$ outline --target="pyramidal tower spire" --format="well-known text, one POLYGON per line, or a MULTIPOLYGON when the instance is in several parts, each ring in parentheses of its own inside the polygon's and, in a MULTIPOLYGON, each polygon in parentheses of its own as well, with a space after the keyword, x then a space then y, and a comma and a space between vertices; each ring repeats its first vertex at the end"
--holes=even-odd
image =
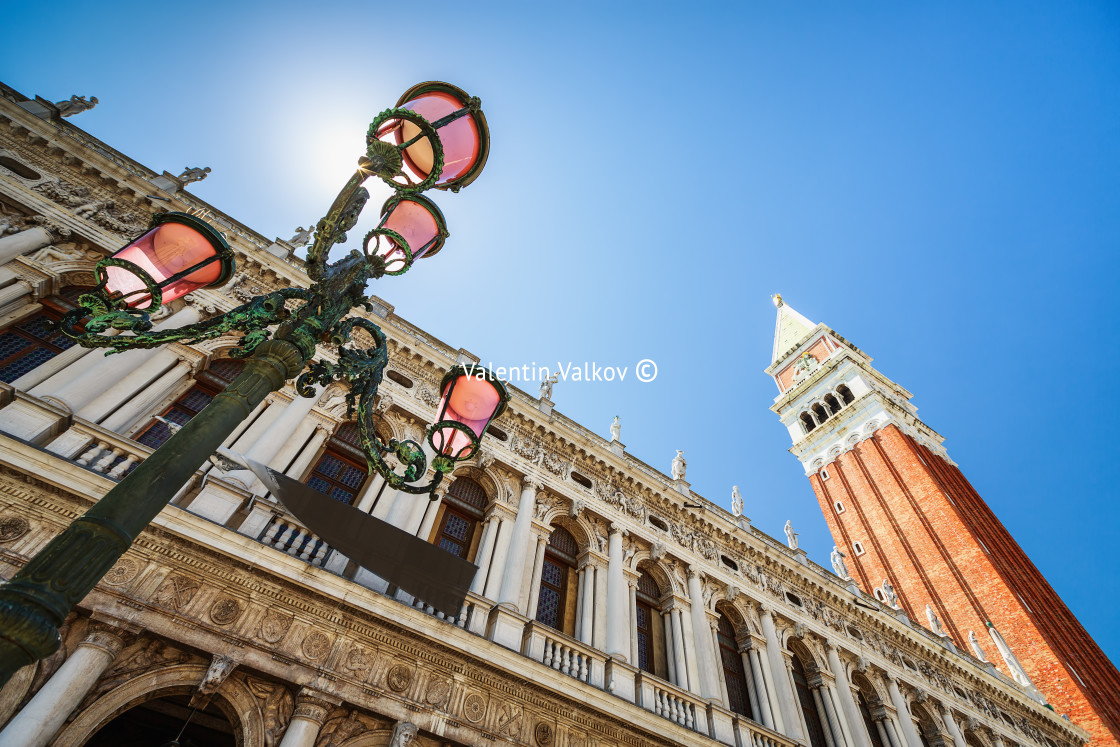
POLYGON ((1033 698, 1049 703, 1092 734, 1091 747, 1120 744, 1120 674, 947 454, 940 436, 918 417, 909 392, 873 368, 871 358, 824 324, 814 324, 774 295, 777 315, 771 364, 766 370, 780 391, 771 408, 789 432, 793 452, 805 469, 836 544, 848 557, 848 568, 861 589, 888 606, 896 605, 918 626, 930 622, 931 631, 959 650, 985 656, 1033 698))

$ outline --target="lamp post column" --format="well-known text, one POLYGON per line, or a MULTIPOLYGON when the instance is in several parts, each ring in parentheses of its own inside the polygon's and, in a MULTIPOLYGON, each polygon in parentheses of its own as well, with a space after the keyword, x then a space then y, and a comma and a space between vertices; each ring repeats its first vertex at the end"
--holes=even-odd
POLYGON ((5 683, 18 668, 51 654, 60 644, 58 628, 72 608, 87 594, 208 457, 268 393, 276 390, 301 371, 307 360, 297 346, 284 340, 270 340, 259 345, 240 375, 204 409, 35 556, 0 589, 0 683, 5 683))

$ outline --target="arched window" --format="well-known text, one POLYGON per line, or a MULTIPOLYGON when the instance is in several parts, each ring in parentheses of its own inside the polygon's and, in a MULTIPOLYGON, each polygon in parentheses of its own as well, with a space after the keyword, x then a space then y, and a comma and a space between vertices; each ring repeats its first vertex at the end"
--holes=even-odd
MULTIPOLYGON (((160 414, 166 420, 179 425, 184 425, 210 403, 214 397, 233 381, 240 374, 244 367, 244 361, 233 359, 218 359, 212 361, 209 369, 198 375, 193 386, 160 414)), ((132 439, 155 450, 172 436, 172 430, 162 421, 153 419, 149 424, 138 432, 132 439)))
POLYGON ((347 504, 355 503, 369 474, 365 456, 361 449, 361 445, 357 422, 342 422, 327 442, 325 450, 312 469, 306 484, 323 494, 347 504))
POLYGON ((819 403, 815 403, 811 408, 819 423, 823 424, 827 420, 829 416, 824 407, 819 403))
POLYGON ((79 286, 66 286, 58 294, 41 300, 42 310, 13 324, 0 333, 0 380, 9 384, 77 343, 60 332, 49 328, 50 323, 57 322, 65 312, 75 308, 78 295, 92 291, 93 287, 79 286))
POLYGON ((801 412, 800 419, 805 433, 811 432, 816 426, 811 416, 808 412, 801 412))
POLYGON ((634 663, 642 670, 668 680, 665 643, 664 627, 661 615, 660 600, 663 594, 659 585, 650 573, 643 571, 639 577, 636 593, 636 618, 634 622, 638 653, 638 661, 634 663))
POLYGON ((841 407, 835 396, 830 393, 823 398, 825 403, 832 414, 836 414, 840 411, 841 407))
POLYGON ((717 635, 730 709, 736 713, 753 718, 743 659, 736 642, 734 629, 726 614, 720 613, 718 622, 717 635))
POLYGON ((849 404, 854 401, 854 396, 849 388, 845 385, 841 384, 836 389, 837 393, 841 398, 844 405, 849 404))
POLYGON ((89 747, 115 747, 138 744, 179 744, 176 734, 183 745, 207 745, 213 747, 232 747, 239 742, 237 731, 227 715, 219 706, 216 698, 196 711, 192 708, 190 693, 166 695, 131 707, 113 718, 85 743, 89 747))
POLYGON ((487 497, 481 485, 467 477, 458 477, 452 483, 446 494, 436 519, 435 529, 431 541, 454 555, 469 560, 476 550, 476 530, 483 517, 487 501, 487 497))
POLYGON ((564 528, 556 527, 550 535, 543 560, 538 601, 535 617, 537 621, 568 635, 574 635, 575 621, 576 581, 575 564, 579 549, 575 538, 564 528))
POLYGON ((821 716, 817 710, 812 694, 809 688, 805 669, 799 657, 794 653, 791 662, 791 666, 794 685, 804 718, 811 747, 829 747, 824 735, 821 716))

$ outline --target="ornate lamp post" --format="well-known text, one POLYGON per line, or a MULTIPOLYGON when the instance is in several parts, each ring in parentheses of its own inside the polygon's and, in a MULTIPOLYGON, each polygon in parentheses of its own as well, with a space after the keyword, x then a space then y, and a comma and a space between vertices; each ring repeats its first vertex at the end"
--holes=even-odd
POLYGON ((355 306, 369 308, 364 289, 370 280, 405 272, 415 261, 438 252, 448 234, 440 209, 419 193, 433 187, 456 192, 476 178, 487 160, 489 134, 479 100, 446 83, 428 82, 409 89, 397 104, 374 118, 358 168, 319 223, 305 263, 311 287, 278 290, 203 322, 177 329, 154 331, 147 312, 199 288, 223 284, 233 273, 233 252, 219 233, 199 218, 179 213, 158 215, 149 231, 95 267, 99 285, 59 322, 62 332, 85 346, 119 350, 156 347, 174 341, 193 343, 236 331, 244 333, 233 356, 247 359, 242 373, 222 393, 41 551, 0 590, 0 686, 19 668, 49 655, 60 645, 58 627, 197 469, 267 395, 298 375, 296 389, 303 396, 313 396, 315 383, 347 382, 350 416, 356 412, 367 461, 394 489, 435 498, 435 489, 455 462, 473 456, 488 424, 504 410, 508 397, 505 387, 485 369, 454 367, 441 384, 442 400, 429 433, 434 474, 427 485, 428 461, 421 446, 413 441, 383 443, 376 434, 372 407, 387 361, 386 337, 376 325, 362 317, 346 317, 355 306), (328 264, 329 249, 345 241, 370 195, 361 184, 375 175, 397 191, 383 206, 381 223, 366 236, 362 248, 328 264), (355 327, 371 335, 374 345, 363 351, 346 346, 355 327), (337 345, 337 362, 312 360, 320 343, 337 345), (394 453, 402 471, 396 472, 384 458, 394 453), (98 334, 112 328, 134 334, 111 336, 98 334), (285 303, 290 300, 301 302, 290 312, 285 303))

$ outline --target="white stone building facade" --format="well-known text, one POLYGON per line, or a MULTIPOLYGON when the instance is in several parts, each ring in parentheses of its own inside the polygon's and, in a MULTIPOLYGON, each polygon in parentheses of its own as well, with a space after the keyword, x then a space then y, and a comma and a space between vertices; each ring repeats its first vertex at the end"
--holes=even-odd
MULTIPOLYGON (((301 526, 250 475, 204 466, 69 618, 58 653, 21 671, 0 693, 0 745, 88 745, 186 720, 215 744, 311 746, 513 744, 567 747, 724 744, 739 747, 990 747, 1078 745, 1086 735, 1004 676, 736 517, 531 396, 513 388, 510 408, 494 423, 479 454, 457 469, 435 503, 396 492, 365 470, 339 385, 302 399, 289 386, 265 399, 225 445, 473 561, 480 568, 460 615, 449 619, 362 569, 301 526)), ((200 215, 224 232, 237 254, 238 272, 228 285, 177 300, 159 323, 176 327, 234 307, 260 292, 309 282, 290 244, 267 239, 191 195, 170 174, 157 174, 63 120, 52 107, 2 86, 0 93, 0 574, 7 578, 167 437, 166 421, 184 422, 229 381, 240 365, 228 356, 236 338, 112 355, 68 345, 46 326, 92 283, 92 265, 144 230, 152 213, 178 209, 200 215)), ((426 335, 374 298, 374 320, 390 339, 390 364, 378 405, 385 437, 420 439, 438 401, 438 381, 453 364, 479 358, 426 335)))

